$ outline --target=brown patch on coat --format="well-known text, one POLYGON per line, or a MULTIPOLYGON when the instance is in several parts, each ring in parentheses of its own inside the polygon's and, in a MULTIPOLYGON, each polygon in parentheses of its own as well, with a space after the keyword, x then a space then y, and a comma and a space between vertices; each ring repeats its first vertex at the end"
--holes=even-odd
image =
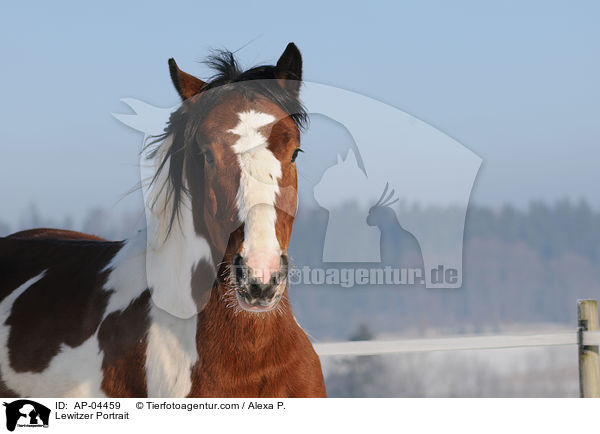
POLYGON ((201 311, 207 304, 209 302, 213 286, 215 282, 217 274, 215 270, 215 266, 213 264, 206 261, 200 261, 192 271, 191 285, 192 293, 192 297, 196 305, 198 311, 201 311))
POLYGON ((39 228, 35 229, 25 230, 7 236, 7 238, 28 239, 44 239, 67 240, 87 240, 106 241, 106 240, 95 235, 93 235, 75 231, 47 228, 39 228))
POLYGON ((237 216, 236 196, 240 181, 241 172, 237 156, 232 148, 239 136, 226 131, 236 126, 239 121, 237 113, 247 108, 247 104, 238 94, 232 94, 226 98, 206 116, 199 128, 193 143, 186 146, 187 152, 185 171, 189 188, 196 232, 206 238, 211 246, 214 262, 219 263, 225 252, 230 236, 241 224, 237 216), (210 153, 212 164, 207 164, 205 154, 210 153))
POLYGON ((7 345, 11 367, 17 372, 40 372, 46 369, 62 344, 72 347, 79 346, 95 333, 99 325, 111 293, 102 289, 110 270, 102 271, 121 248, 123 243, 86 240, 65 240, 0 238, 0 301, 29 279, 45 271, 44 277, 30 287, 14 301, 10 315, 6 321, 10 329, 7 345))
POLYGON ((282 175, 279 181, 280 193, 276 198, 275 205, 277 219, 275 228, 277 237, 282 250, 286 253, 289 244, 297 207, 297 173, 296 164, 291 161, 294 151, 300 147, 299 136, 299 132, 293 121, 288 116, 275 123, 271 129, 268 140, 269 142, 268 148, 280 162, 281 166, 282 175))
POLYGON ((102 365, 103 373, 103 379, 101 387, 107 396, 114 397, 147 397, 147 389, 145 371, 146 350, 147 346, 146 336, 149 326, 149 319, 148 314, 150 299, 150 291, 146 290, 124 310, 110 313, 102 323, 98 332, 98 340, 100 348, 104 354, 102 365))

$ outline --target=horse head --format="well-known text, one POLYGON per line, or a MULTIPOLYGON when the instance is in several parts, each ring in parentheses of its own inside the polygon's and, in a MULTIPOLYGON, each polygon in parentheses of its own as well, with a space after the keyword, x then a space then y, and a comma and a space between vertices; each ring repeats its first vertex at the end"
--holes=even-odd
POLYGON ((296 46, 291 42, 274 66, 260 66, 242 72, 230 52, 214 55, 208 62, 217 70, 216 78, 206 82, 182 71, 173 59, 168 60, 172 81, 183 101, 181 107, 172 113, 167 127, 148 154, 153 159, 156 169, 152 184, 153 193, 148 204, 158 219, 158 230, 167 239, 174 234, 173 228, 182 224, 179 217, 188 210, 192 211, 189 227, 195 234, 185 233, 185 237, 200 236, 207 240, 218 279, 222 284, 217 289, 230 306, 253 312, 265 312, 277 306, 287 287, 288 247, 297 204, 297 182, 296 159, 300 152, 300 131, 306 120, 306 114, 299 100, 302 71, 301 55, 296 46))

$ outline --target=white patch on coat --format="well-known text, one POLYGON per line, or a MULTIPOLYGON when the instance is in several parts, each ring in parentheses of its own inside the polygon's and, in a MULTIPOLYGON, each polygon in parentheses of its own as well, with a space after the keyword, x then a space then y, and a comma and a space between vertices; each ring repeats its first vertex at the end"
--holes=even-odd
MULTIPOLYGON (((178 282, 178 277, 174 273, 185 273, 187 287, 180 282, 179 290, 190 291, 189 285, 191 281, 190 269, 174 267, 177 260, 186 265, 189 259, 182 256, 201 257, 205 250, 201 250, 199 255, 192 250, 181 232, 174 229, 167 241, 163 243, 157 251, 153 251, 151 261, 146 256, 146 231, 140 231, 136 237, 128 241, 107 267, 113 269, 105 285, 105 290, 113 290, 104 318, 114 311, 126 309, 149 286, 152 292, 149 314, 149 327, 146 337, 147 346, 145 363, 147 392, 149 397, 185 397, 191 390, 191 369, 198 359, 196 344, 197 316, 193 315, 189 318, 185 319, 173 315, 172 311, 189 316, 187 312, 182 312, 181 305, 182 300, 195 306, 191 297, 186 298, 186 293, 177 293, 171 282, 178 282), (145 273, 148 262, 153 264, 155 273, 145 273), (148 285, 146 275, 154 277, 154 285, 148 285), (173 299, 169 299, 168 289, 173 289, 173 299), (162 306, 169 306, 170 311, 163 310, 162 306)), ((190 221, 182 214, 182 229, 190 221)))
POLYGON ((97 339, 95 335, 76 348, 61 344, 59 352, 51 361, 49 365, 44 371, 39 373, 27 372, 16 372, 11 368, 7 346, 11 328, 5 324, 10 314, 14 303, 18 297, 33 285, 44 277, 45 271, 21 285, 0 303, 0 354, 0 371, 2 379, 8 388, 21 396, 42 397, 81 397, 88 396, 101 397, 105 396, 101 389, 102 375, 102 360, 97 339))
MULTIPOLYGON (((195 232, 191 204, 188 196, 183 193, 179 207, 179 219, 175 220, 172 229, 168 232, 172 207, 168 174, 170 164, 167 162, 153 185, 144 189, 147 232, 146 274, 148 286, 152 292, 152 299, 160 308, 179 318, 191 318, 204 306, 197 306, 193 299, 191 283, 193 270, 203 261, 213 264, 210 247, 206 239, 195 232)), ((154 159, 154 170, 157 170, 168 148, 172 143, 172 138, 168 137, 160 146, 154 159)))
POLYGON ((239 122, 236 127, 227 131, 240 137, 232 147, 237 155, 241 171, 240 185, 236 198, 239 218, 244 224, 244 242, 241 254, 245 259, 256 252, 265 253, 279 257, 281 250, 276 235, 275 225, 276 219, 275 201, 279 191, 278 180, 282 177, 281 163, 267 147, 268 143, 267 138, 258 129, 275 121, 275 117, 269 114, 258 112, 252 110, 239 113, 239 122))
POLYGON ((110 273, 103 287, 104 291, 112 291, 108 304, 103 316, 103 319, 115 311, 121 311, 125 309, 145 291, 148 287, 146 276, 146 230, 140 230, 135 236, 130 239, 126 240, 124 245, 105 268, 103 271, 110 270, 110 273))
POLYGON ((178 318, 153 305, 150 312, 151 324, 147 335, 146 368, 146 378, 148 397, 185 397, 190 393, 192 385, 191 374, 192 368, 198 359, 198 355, 196 343, 197 317, 185 319, 178 318))

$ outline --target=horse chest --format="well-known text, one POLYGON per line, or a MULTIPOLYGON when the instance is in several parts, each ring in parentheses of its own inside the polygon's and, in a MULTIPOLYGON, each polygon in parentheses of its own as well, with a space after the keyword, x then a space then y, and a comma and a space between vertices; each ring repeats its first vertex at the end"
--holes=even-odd
POLYGON ((151 322, 148 331, 145 364, 147 391, 148 396, 163 397, 186 397, 190 392, 192 387, 191 372, 198 359, 198 354, 196 344, 197 320, 195 316, 188 319, 177 318, 163 311, 159 308, 151 306, 150 313, 151 322))
POLYGON ((290 379, 290 375, 283 364, 263 363, 257 363, 239 354, 233 357, 202 357, 194 369, 192 377, 193 384, 190 397, 283 397, 288 396, 288 389, 287 385, 290 379))

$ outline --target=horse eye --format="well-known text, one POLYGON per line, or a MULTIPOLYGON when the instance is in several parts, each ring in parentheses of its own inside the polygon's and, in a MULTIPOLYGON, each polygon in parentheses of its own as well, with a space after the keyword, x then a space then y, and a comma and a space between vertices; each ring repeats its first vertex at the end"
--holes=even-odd
POLYGON ((300 152, 305 152, 302 149, 298 148, 294 150, 291 160, 292 163, 295 162, 295 161, 298 156, 300 152))
POLYGON ((215 159, 214 161, 214 156, 210 150, 208 149, 207 149, 203 151, 203 154, 205 162, 210 165, 214 165, 215 159))

